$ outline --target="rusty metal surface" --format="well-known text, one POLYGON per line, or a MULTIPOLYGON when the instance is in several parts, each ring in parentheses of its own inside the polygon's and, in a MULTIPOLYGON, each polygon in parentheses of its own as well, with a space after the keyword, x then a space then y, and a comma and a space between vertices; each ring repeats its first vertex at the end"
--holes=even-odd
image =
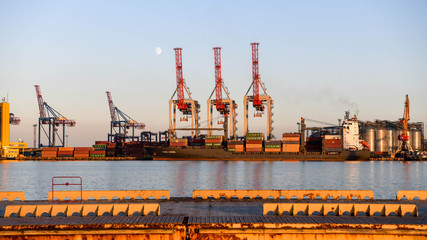
POLYGON ((233 223, 238 224, 261 223, 295 224, 391 224, 420 225, 427 225, 427 218, 413 218, 391 217, 366 217, 358 216, 360 217, 342 216, 251 216, 241 217, 219 216, 195 217, 188 217, 188 224, 228 224, 233 223))
POLYGON ((60 217, 52 218, 48 217, 34 218, 30 217, 24 218, 0 218, 0 229, 7 229, 4 227, 11 226, 18 226, 22 227, 27 226, 60 226, 85 225, 115 224, 130 224, 134 225, 143 224, 180 224, 184 221, 184 217, 180 216, 113 216, 102 216, 98 217, 60 217))

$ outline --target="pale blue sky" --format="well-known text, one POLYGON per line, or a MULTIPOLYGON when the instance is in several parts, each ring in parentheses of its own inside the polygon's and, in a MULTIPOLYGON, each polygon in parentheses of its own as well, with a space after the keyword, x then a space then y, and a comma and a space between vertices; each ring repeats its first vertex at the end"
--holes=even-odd
MULTIPOLYGON (((39 84, 46 102, 67 117, 76 120, 77 126, 68 130, 71 146, 89 146, 96 140, 104 140, 109 130, 109 113, 105 91, 111 91, 115 103, 120 109, 147 126, 147 130, 162 131, 168 128, 168 101, 175 88, 175 76, 174 47, 183 47, 183 73, 195 99, 201 103, 201 121, 206 120, 206 101, 214 87, 214 63, 212 47, 222 46, 222 73, 225 84, 238 104, 238 135, 243 134, 243 97, 251 82, 251 42, 259 42, 260 75, 275 103, 273 133, 279 138, 282 132, 296 131, 300 116, 336 124, 338 118, 342 118, 345 110, 350 110, 364 120, 386 119, 395 120, 402 116, 405 93, 411 97, 411 120, 427 122, 427 1, 420 1, 239 1, 4 1, 0 2, 0 97, 8 95, 12 112, 21 117, 21 126, 11 126, 11 140, 24 139, 32 146, 32 125, 37 122, 38 112, 34 84, 39 84), (162 47, 162 55, 155 55, 155 47, 162 47)), ((265 119, 251 119, 249 124, 252 131, 266 131, 265 119)))

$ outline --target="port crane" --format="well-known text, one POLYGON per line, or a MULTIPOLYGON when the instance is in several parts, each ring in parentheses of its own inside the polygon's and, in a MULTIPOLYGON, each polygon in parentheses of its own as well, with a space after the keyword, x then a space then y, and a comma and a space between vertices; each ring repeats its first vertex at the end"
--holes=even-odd
POLYGON ((187 130, 191 131, 191 137, 198 137, 199 133, 199 118, 198 114, 200 111, 200 106, 197 101, 193 99, 189 90, 185 82, 183 77, 182 60, 182 48, 174 48, 175 53, 176 71, 176 88, 169 102, 169 138, 176 138, 176 130, 187 130), (189 118, 191 118, 191 128, 181 128, 177 129, 176 124, 176 111, 177 107, 183 116, 180 119, 180 121, 188 121, 189 118), (185 98, 184 90, 187 94, 188 98, 185 98), (173 100, 175 95, 177 95, 177 99, 173 100))
POLYGON ((405 158, 405 160, 416 160, 419 156, 413 151, 412 147, 409 142, 410 138, 409 139, 408 128, 408 123, 410 119, 410 103, 409 98, 407 93, 406 95, 406 99, 404 105, 404 109, 403 118, 399 119, 401 124, 402 124, 402 132, 398 137, 400 144, 397 151, 396 156, 405 158))
MULTIPOLYGON (((208 109, 207 113, 208 125, 208 129, 212 129, 213 125, 213 105, 220 114, 223 118, 217 124, 224 124, 224 139, 228 139, 228 125, 231 129, 230 134, 230 139, 236 139, 236 122, 237 124, 236 115, 236 111, 237 105, 234 100, 231 99, 229 93, 227 89, 224 85, 221 72, 221 47, 214 47, 215 73, 215 86, 207 102, 208 109), (226 98, 223 98, 222 93, 224 91, 226 98), (215 99, 211 99, 215 91, 215 99)), ((212 130, 209 130, 208 133, 212 135, 212 130)))
POLYGON ((65 127, 75 127, 76 122, 65 117, 60 113, 45 102, 43 99, 39 85, 35 85, 37 100, 38 100, 39 112, 38 137, 38 147, 64 147, 65 133, 65 127), (41 139, 41 134, 42 130, 48 141, 48 144, 42 144, 41 139), (62 127, 62 134, 58 134, 59 127, 62 127), (44 125, 49 126, 45 128, 44 125))
POLYGON ((248 116, 249 106, 249 102, 251 102, 256 111, 254 114, 254 117, 262 117, 265 111, 265 106, 267 109, 267 140, 272 139, 272 122, 272 110, 274 102, 268 94, 267 95, 266 89, 260 80, 259 68, 258 53, 258 49, 259 43, 251 43, 252 49, 252 82, 244 97, 244 134, 248 133, 248 122, 249 114, 248 116), (264 95, 261 95, 259 90, 260 86, 263 91, 264 95), (252 88, 252 95, 248 95, 252 88))
POLYGON ((111 119, 110 124, 110 132, 108 135, 108 141, 113 142, 126 142, 127 140, 134 141, 139 141, 139 137, 135 135, 135 129, 145 129, 145 124, 136 121, 125 113, 123 112, 114 105, 111 94, 109 91, 106 92, 108 101, 111 119), (133 134, 128 135, 128 130, 131 129, 133 134))

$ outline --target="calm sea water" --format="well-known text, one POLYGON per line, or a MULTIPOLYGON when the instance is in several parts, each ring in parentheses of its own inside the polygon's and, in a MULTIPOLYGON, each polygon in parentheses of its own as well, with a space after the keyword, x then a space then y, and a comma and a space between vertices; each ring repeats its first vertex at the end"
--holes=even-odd
MULTIPOLYGON (((170 190, 172 197, 191 197, 193 189, 340 189, 373 190, 377 199, 394 199, 398 190, 427 190, 427 162, 390 162, 386 161, 356 162, 329 162, 279 161, 275 162, 217 161, 68 161, 60 162, 26 161, 24 162, 0 162, 0 191, 24 191, 28 200, 46 200, 51 189, 52 177, 57 176, 82 176, 84 190, 128 190, 159 189, 170 190)), ((76 186, 68 186, 58 190, 77 190, 76 186)))

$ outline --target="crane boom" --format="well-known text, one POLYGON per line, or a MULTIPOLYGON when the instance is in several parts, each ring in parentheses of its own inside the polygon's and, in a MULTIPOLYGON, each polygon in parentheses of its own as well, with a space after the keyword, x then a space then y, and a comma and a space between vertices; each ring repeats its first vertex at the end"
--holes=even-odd
POLYGON ((260 101, 259 94, 259 83, 260 79, 259 72, 258 51, 258 49, 259 43, 251 43, 252 47, 252 63, 253 83, 253 106, 262 110, 262 102, 260 101))
POLYGON ((403 141, 402 142, 402 149, 403 151, 407 151, 409 148, 408 143, 409 139, 408 130, 408 123, 410 119, 409 108, 410 110, 410 104, 408 95, 406 95, 406 99, 404 107, 404 112, 403 117, 400 122, 402 123, 403 127, 402 133, 403 134, 399 135, 399 140, 403 141))
POLYGON ((118 121, 116 120, 115 111, 115 107, 112 99, 111 94, 108 90, 106 93, 107 95, 109 107, 111 119, 113 121, 118 121))
POLYGON ((42 97, 41 92, 39 85, 35 85, 36 91, 37 101, 38 99, 39 112, 40 118, 45 118, 44 107, 44 102, 42 97))
POLYGON ((215 81, 216 101, 216 109, 219 110, 224 110, 225 107, 222 101, 222 85, 221 66, 221 48, 219 47, 214 47, 215 68, 215 81))
POLYGON ((183 110, 188 108, 184 102, 184 83, 182 67, 182 48, 174 48, 175 52, 176 68, 176 73, 177 89, 176 89, 178 104, 178 109, 183 110))

